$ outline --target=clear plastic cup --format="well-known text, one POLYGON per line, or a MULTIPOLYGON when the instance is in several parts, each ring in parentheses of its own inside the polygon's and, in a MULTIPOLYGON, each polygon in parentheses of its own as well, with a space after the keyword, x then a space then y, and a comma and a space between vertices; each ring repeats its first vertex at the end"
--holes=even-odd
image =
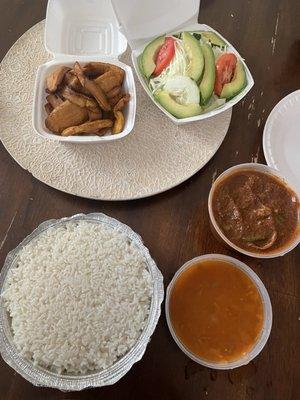
POLYGON ((197 257, 187 262, 176 272, 167 289, 166 294, 166 299, 165 308, 167 323, 172 336, 179 347, 186 355, 194 361, 204 366, 209 368, 222 370, 233 369, 247 364, 257 356, 263 349, 270 335, 272 324, 272 307, 268 293, 263 283, 253 270, 245 264, 234 258, 219 254, 209 254, 197 257), (178 337, 173 327, 169 312, 169 302, 172 289, 176 281, 182 272, 186 270, 196 263, 206 260, 224 261, 241 270, 252 280, 260 294, 262 300, 263 306, 264 320, 262 329, 258 339, 249 353, 234 361, 223 363, 212 362, 204 359, 192 353, 181 341, 178 337))
POLYGON ((264 164, 250 163, 245 163, 237 165, 226 170, 216 179, 211 188, 208 200, 208 208, 210 220, 210 224, 212 232, 217 239, 228 247, 233 249, 245 255, 256 258, 273 258, 285 255, 296 247, 300 242, 300 207, 298 207, 298 222, 294 238, 286 243, 286 244, 272 251, 260 252, 248 251, 240 247, 233 243, 227 238, 219 227, 214 216, 212 206, 212 202, 214 191, 218 184, 228 176, 238 171, 250 170, 269 174, 277 178, 286 186, 294 192, 298 199, 300 205, 300 198, 295 188, 276 170, 264 164))

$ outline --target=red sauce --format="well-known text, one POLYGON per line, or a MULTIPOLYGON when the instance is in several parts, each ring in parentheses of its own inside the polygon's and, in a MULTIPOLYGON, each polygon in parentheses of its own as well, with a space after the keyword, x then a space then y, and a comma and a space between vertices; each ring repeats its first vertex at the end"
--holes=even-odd
POLYGON ((241 248, 251 252, 260 253, 270 253, 286 246, 294 239, 299 230, 298 216, 299 210, 299 200, 296 194, 278 178, 270 174, 245 169, 241 171, 233 173, 222 180, 217 184, 212 196, 212 210, 217 224, 223 233, 232 243, 241 248))

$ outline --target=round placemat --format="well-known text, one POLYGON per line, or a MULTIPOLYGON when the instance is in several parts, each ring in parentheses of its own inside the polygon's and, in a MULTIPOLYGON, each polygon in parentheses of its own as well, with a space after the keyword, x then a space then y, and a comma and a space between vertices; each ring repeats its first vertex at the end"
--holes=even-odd
MULTIPOLYGON (((223 140, 230 124, 231 110, 227 111, 207 120, 181 126, 174 125, 151 101, 136 78, 137 100, 137 110, 135 127, 131 134, 119 141, 94 145, 67 144, 56 142, 39 137, 32 128, 32 118, 33 90, 37 67, 52 57, 45 50, 43 42, 44 20, 31 28, 13 45, 1 63, 0 72, 1 87, 0 98, 1 110, 0 137, 6 149, 17 162, 39 180, 56 189, 78 196, 102 200, 125 200, 146 197, 165 191, 183 182, 202 168, 216 152, 223 140)), ((121 61, 131 65, 130 54, 128 50, 121 61)))

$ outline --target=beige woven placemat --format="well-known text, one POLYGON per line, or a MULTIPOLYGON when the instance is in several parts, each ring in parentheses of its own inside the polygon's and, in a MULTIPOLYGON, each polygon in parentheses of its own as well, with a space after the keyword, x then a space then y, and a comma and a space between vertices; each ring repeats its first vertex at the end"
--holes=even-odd
MULTIPOLYGON (((1 115, 0 122, 0 137, 4 145, 13 158, 39 180, 59 190, 82 197, 106 200, 120 200, 140 198, 160 193, 179 184, 190 177, 203 167, 215 153, 224 139, 230 123, 231 110, 209 119, 180 127, 175 126, 150 100, 136 78, 137 100, 137 111, 135 127, 131 134, 122 140, 114 142, 94 145, 63 144, 40 138, 32 128, 32 109, 35 74, 38 66, 50 58, 44 48, 43 42, 44 20, 30 29, 16 42, 2 61, 0 69, 0 79, 1 83, 0 102, 1 115)), ((122 59, 131 65, 129 52, 122 59)))

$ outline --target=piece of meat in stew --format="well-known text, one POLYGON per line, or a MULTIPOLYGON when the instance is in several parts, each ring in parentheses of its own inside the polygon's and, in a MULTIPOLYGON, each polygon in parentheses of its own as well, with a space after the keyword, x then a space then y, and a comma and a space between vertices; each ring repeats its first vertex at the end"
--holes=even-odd
POLYGON ((261 253, 266 252, 271 252, 283 247, 294 238, 298 227, 299 200, 296 194, 278 178, 270 174, 249 170, 243 170, 232 174, 222 180, 217 184, 212 197, 212 209, 217 224, 227 238, 237 246, 248 251, 261 253))

